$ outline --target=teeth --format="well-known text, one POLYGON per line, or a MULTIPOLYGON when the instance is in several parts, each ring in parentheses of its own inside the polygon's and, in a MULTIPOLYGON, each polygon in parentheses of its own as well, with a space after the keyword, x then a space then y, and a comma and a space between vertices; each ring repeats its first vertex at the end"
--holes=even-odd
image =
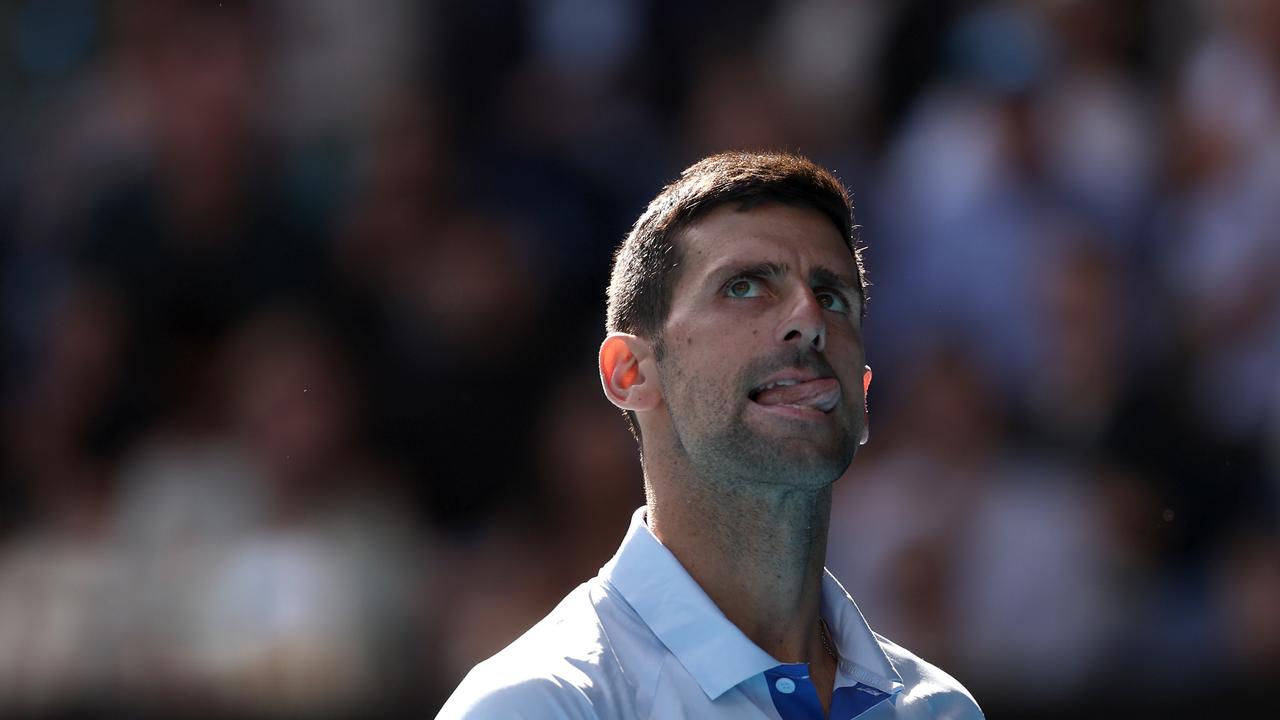
POLYGON ((757 392, 762 392, 776 387, 785 386, 789 386, 797 384, 797 381, 793 380, 780 380, 775 382, 769 383, 761 387, 757 392))

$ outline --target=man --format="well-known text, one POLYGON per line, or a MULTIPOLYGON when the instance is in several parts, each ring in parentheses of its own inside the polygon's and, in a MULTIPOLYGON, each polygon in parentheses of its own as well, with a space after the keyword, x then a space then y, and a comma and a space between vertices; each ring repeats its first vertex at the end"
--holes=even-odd
POLYGON ((864 363, 861 327, 867 287, 846 190, 831 174, 803 158, 781 154, 729 153, 708 158, 690 167, 649 205, 617 252, 609 291, 606 338, 600 348, 599 367, 605 395, 627 414, 640 444, 647 499, 614 558, 515 643, 473 669, 442 710, 442 718, 981 718, 972 696, 950 676, 870 630, 852 600, 824 567, 832 485, 846 470, 866 436, 865 393, 872 375, 864 363))

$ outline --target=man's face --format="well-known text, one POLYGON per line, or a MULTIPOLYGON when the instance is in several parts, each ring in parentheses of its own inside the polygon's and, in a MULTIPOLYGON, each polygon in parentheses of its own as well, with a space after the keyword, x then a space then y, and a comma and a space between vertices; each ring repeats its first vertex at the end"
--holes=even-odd
POLYGON ((863 353, 857 268, 848 247, 831 221, 819 211, 770 203, 744 212, 730 206, 715 209, 686 229, 681 238, 684 260, 663 331, 664 356, 658 365, 663 395, 678 450, 683 450, 695 471, 703 477, 820 487, 837 479, 850 464, 864 426, 863 353))

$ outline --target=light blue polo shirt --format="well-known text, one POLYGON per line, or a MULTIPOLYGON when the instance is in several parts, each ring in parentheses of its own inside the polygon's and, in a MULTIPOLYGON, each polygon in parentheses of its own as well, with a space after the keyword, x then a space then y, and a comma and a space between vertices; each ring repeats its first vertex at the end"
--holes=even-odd
MULTIPOLYGON (((806 664, 782 664, 758 647, 725 617, 669 550, 647 529, 642 508, 637 511, 621 547, 599 574, 570 593, 550 614, 505 649, 473 668, 444 706, 438 718, 558 718, 661 719, 768 718, 772 720, 821 720, 823 714, 806 664)), ((975 719, 984 717, 970 694, 948 674, 870 630, 853 600, 829 572, 824 572, 821 611, 840 657, 830 719, 975 719)))

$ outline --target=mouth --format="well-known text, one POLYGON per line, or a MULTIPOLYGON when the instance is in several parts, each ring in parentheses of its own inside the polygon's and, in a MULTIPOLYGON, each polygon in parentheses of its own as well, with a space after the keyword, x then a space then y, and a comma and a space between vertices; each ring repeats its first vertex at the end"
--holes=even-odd
POLYGON ((806 377, 798 375, 788 375, 774 378, 756 387, 748 393, 749 399, 760 405, 770 407, 783 407, 824 413, 828 413, 840 402, 841 388, 839 381, 831 377, 806 377))

